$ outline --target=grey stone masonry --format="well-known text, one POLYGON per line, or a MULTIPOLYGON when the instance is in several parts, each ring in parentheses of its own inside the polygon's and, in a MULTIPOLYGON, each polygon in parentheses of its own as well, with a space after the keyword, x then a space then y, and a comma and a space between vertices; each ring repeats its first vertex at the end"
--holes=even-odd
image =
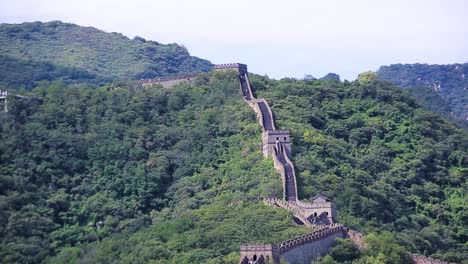
POLYGON ((243 74, 247 73, 247 66, 246 64, 236 63, 231 63, 227 64, 218 64, 214 65, 213 69, 216 71, 217 70, 238 70, 239 72, 239 73, 243 74))
POLYGON ((346 237, 346 229, 343 225, 335 224, 334 225, 322 226, 310 233, 281 242, 277 244, 242 244, 240 247, 240 264, 257 263, 268 263, 279 264, 282 259, 288 263, 310 264, 312 259, 313 260, 327 253, 329 249, 334 245, 335 239, 339 237, 341 238, 346 237))
POLYGON ((169 88, 175 85, 182 83, 192 83, 193 79, 199 75, 198 73, 193 73, 191 74, 186 74, 173 76, 157 78, 153 79, 148 79, 138 80, 140 81, 136 82, 144 87, 150 87, 156 85, 160 85, 164 88, 169 88))

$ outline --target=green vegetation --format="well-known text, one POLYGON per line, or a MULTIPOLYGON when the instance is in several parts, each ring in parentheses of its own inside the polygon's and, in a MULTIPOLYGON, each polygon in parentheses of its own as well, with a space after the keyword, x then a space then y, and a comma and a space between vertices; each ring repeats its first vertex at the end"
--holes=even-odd
POLYGON ((4 55, 0 55, 0 87, 7 87, 26 90, 30 90, 41 82, 50 82, 60 80, 67 84, 85 84, 89 85, 93 84, 97 85, 101 84, 102 85, 112 80, 109 78, 99 77, 84 70, 72 67, 58 66, 48 62, 41 62, 30 60, 18 59, 4 55))
MULTIPOLYGON (((114 83, 112 88, 69 87, 59 82, 37 87, 30 93, 31 99, 17 98, 11 101, 11 112, 1 114, 0 221, 0 258, 2 262, 53 263, 86 261, 104 263, 112 262, 195 263, 238 263, 238 247, 241 242, 277 242, 305 232, 305 228, 295 227, 286 211, 262 205, 257 198, 282 194, 280 178, 273 168, 271 159, 264 160, 260 151, 260 130, 253 111, 242 101, 236 73, 219 72, 197 78, 194 86, 180 85, 169 90, 161 88, 141 89, 130 83, 114 83)), ((268 99, 276 116, 279 127, 291 129, 301 198, 305 199, 320 192, 332 198, 339 208, 340 221, 352 228, 367 232, 391 232, 407 250, 455 261, 466 258, 467 204, 466 133, 435 115, 420 108, 401 89, 376 80, 365 84, 317 80, 301 81, 287 79, 276 81, 253 75, 250 80, 258 96, 268 99)), ((378 253, 360 253, 360 258, 381 258, 378 253)))
MULTIPOLYGON (((31 67, 40 67, 36 74, 44 72, 54 75, 59 72, 70 78, 70 72, 63 72, 65 68, 72 69, 75 73, 87 78, 91 75, 95 75, 101 80, 115 79, 119 80, 142 79, 192 72, 209 71, 212 67, 210 62, 189 55, 185 47, 174 44, 164 45, 154 41, 147 41, 139 36, 131 40, 119 33, 108 33, 89 27, 83 27, 58 21, 44 23, 38 22, 18 24, 0 24, 0 54, 8 55, 13 64, 17 64, 17 60, 31 67)), ((27 67, 16 74, 26 74, 25 79, 30 80, 30 73, 27 67)), ((0 71, 0 80, 7 76, 6 72, 0 71)), ((24 86, 30 86, 28 81, 24 86)), ((11 85, 10 88, 20 88, 11 85)), ((2 60, 7 59, 2 56, 2 60)), ((17 79, 21 81, 21 76, 17 79)))
POLYGON ((380 67, 377 73, 380 79, 390 81, 408 90, 413 95, 417 102, 431 110, 442 114, 448 117, 459 119, 464 122, 465 127, 468 116, 467 101, 468 103, 468 94, 465 89, 468 89, 468 63, 463 64, 441 65, 413 64, 398 64, 380 67))
MULTIPOLYGON (((264 159, 261 153, 260 127, 253 112, 242 99, 236 72, 201 73, 194 81, 194 85, 182 84, 169 89, 158 87, 144 89, 129 80, 211 69, 210 63, 190 56, 184 48, 175 44, 165 45, 139 38, 130 40, 121 35, 59 22, 37 23, 0 26, 0 85, 13 94, 19 90, 28 97, 9 97, 9 112, 0 114, 0 263, 238 263, 239 244, 243 242, 255 243, 278 242, 308 231, 295 225, 287 211, 266 206, 259 201, 260 197, 281 196, 282 184, 271 159, 264 159)), ((435 114, 421 108, 408 93, 417 90, 422 94, 425 86, 410 87, 409 92, 377 79, 375 73, 366 73, 356 82, 338 82, 333 74, 321 81, 309 77, 304 80, 285 79, 278 81, 255 75, 249 76, 258 98, 266 98, 271 106, 279 128, 291 130, 293 143, 293 158, 297 172, 300 198, 306 199, 320 192, 334 200, 339 210, 339 221, 352 228, 371 234, 365 239, 370 249, 358 252, 347 240, 343 241, 323 259, 323 263, 401 263, 407 261, 404 250, 458 262, 468 259, 468 173, 468 133, 435 114)), ((435 99, 443 106, 444 89, 439 95, 422 99, 434 105, 435 99)), ((463 64, 455 72, 466 69, 463 64)))
POLYGON ((468 230, 468 223, 467 158, 468 137, 465 131, 444 120, 438 115, 424 110, 404 91, 387 82, 375 81, 365 82, 303 81, 288 79, 273 81, 263 77, 251 75, 250 79, 258 97, 267 98, 280 128, 289 128, 292 133, 294 160, 298 178, 299 194, 303 200, 320 192, 333 199, 339 209, 340 221, 352 228, 366 232, 375 231, 391 231, 402 245, 412 252, 418 252, 454 261, 468 258, 466 245, 468 230))
POLYGON ((236 73, 217 73, 212 76, 202 75, 196 80, 196 87, 181 85, 170 90, 160 88, 136 89, 130 84, 122 83, 110 91, 105 87, 95 89, 82 86, 68 87, 60 83, 36 87, 29 97, 12 99, 9 113, 0 113, 1 146, 0 193, 1 208, 0 221, 0 262, 38 263, 51 255, 58 254, 56 259, 48 259, 47 262, 61 262, 65 259, 78 262, 78 258, 100 262, 113 261, 130 262, 134 259, 152 259, 164 263, 196 263, 198 259, 238 258, 239 243, 243 241, 275 242, 307 231, 294 226, 288 212, 264 206, 257 198, 263 196, 272 196, 281 194, 281 180, 272 165, 272 160, 264 160, 259 149, 260 131, 253 112, 242 100, 236 73))
POLYGON ((337 239, 337 245, 332 248, 328 255, 324 256, 320 263, 323 264, 336 264, 340 263, 347 264, 365 264, 369 263, 376 264, 390 264, 413 263, 410 257, 403 247, 397 244, 397 240, 388 232, 384 232, 381 234, 372 233, 365 237, 364 241, 367 246, 359 251, 350 239, 337 239))

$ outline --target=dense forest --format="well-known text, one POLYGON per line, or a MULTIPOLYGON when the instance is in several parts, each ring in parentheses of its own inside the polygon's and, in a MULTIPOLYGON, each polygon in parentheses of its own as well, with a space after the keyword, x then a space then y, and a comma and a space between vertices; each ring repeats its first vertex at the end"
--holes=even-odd
MULTIPOLYGON (((27 97, 11 100, 10 112, 0 114, 0 176, 1 226, 0 258, 3 262, 48 263, 70 262, 117 263, 151 262, 156 263, 238 263, 238 245, 243 242, 277 242, 308 231, 293 224, 288 212, 263 205, 259 198, 281 194, 281 180, 273 168, 271 159, 264 160, 261 153, 260 129, 253 112, 242 99, 236 72, 201 74, 192 86, 182 84, 169 90, 161 88, 142 89, 131 82, 119 82, 100 87, 68 86, 62 82, 49 83, 34 88, 27 97)), ((439 116, 420 108, 407 93, 387 82, 368 80, 341 83, 336 81, 283 79, 279 81, 252 75, 252 85, 258 96, 269 100, 279 127, 291 129, 301 199, 307 199, 320 191, 333 199, 338 206, 340 222, 370 235, 368 241, 379 253, 378 240, 387 241, 386 245, 404 246, 407 250, 454 261, 466 260, 467 220, 467 134, 439 116)), ((370 251, 357 253, 345 242, 337 246, 348 250, 358 264, 380 257, 370 251)), ((341 261, 335 250, 323 262, 341 261)))
MULTIPOLYGON (((270 159, 264 159, 261 150, 261 129, 252 110, 242 99, 237 72, 210 72, 212 63, 189 55, 185 48, 176 44, 165 45, 138 37, 131 40, 123 35, 56 21, 47 23, 0 24, 0 89, 9 91, 9 113, 0 113, 0 263, 239 263, 239 243, 275 243, 311 230, 294 224, 288 211, 267 206, 260 200, 264 197, 281 196, 282 182, 270 159), (168 89, 157 86, 143 89, 134 80, 188 72, 202 72, 191 84, 184 83, 168 89)), ((358 80, 341 82, 337 74, 331 73, 319 80, 314 78, 275 80, 251 73, 250 78, 256 97, 269 100, 278 128, 290 130, 300 198, 304 200, 321 192, 337 204, 339 222, 366 234, 367 249, 359 250, 348 240, 341 240, 320 263, 407 263, 406 250, 450 261, 466 263, 468 232, 468 133, 445 118, 424 108, 446 115, 463 117, 466 99, 464 75, 467 63, 453 66, 395 65, 380 68, 378 76, 370 72, 361 74, 358 80), (406 88, 401 88, 380 79, 392 81, 406 88)))
POLYGON ((5 55, 0 55, 0 87, 14 88, 17 90, 30 90, 42 82, 50 82, 59 80, 67 84, 71 84, 75 85, 79 84, 94 85, 103 85, 113 80, 110 78, 100 77, 85 70, 77 68, 56 65, 49 62, 20 59, 15 58, 5 55))
MULTIPOLYGON (((29 66, 40 67, 39 72, 52 70, 54 75, 60 72, 69 78, 72 70, 86 78, 93 74, 100 79, 113 79, 126 80, 152 78, 182 73, 199 72, 208 72, 212 66, 210 62, 190 55, 185 47, 175 44, 163 44, 153 41, 148 41, 140 37, 130 39, 119 33, 107 33, 91 27, 84 27, 58 21, 44 23, 40 22, 17 24, 0 24, 0 53, 9 57, 2 56, 2 63, 7 59, 12 60, 12 64, 25 63, 29 66), (64 67, 69 68, 68 72, 64 72, 64 67)), ((0 71, 0 79, 9 78, 10 71, 0 71)), ((22 70, 17 71, 16 74, 31 75, 27 67, 22 70)))
POLYGON ((468 123, 468 108, 467 110, 468 95, 467 91, 468 87, 468 63, 463 64, 441 65, 415 64, 397 64, 380 67, 377 73, 382 80, 389 80, 399 86, 407 89, 414 97, 416 101, 430 110, 440 113, 446 116, 461 120, 465 127, 468 123))

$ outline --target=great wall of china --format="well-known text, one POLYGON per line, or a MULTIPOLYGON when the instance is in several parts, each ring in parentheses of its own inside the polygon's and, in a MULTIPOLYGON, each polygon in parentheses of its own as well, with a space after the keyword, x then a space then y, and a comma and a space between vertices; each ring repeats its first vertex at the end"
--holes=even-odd
MULTIPOLYGON (((307 234, 274 244, 240 244, 240 264, 264 264, 268 263, 279 264, 281 260, 291 263, 309 264, 313 260, 325 255, 335 243, 335 238, 348 238, 359 248, 365 247, 363 240, 363 234, 357 231, 349 229, 343 225, 337 223, 337 210, 335 204, 320 193, 306 202, 298 200, 296 178, 293 161, 291 161, 292 151, 289 130, 278 130, 275 125, 272 111, 266 99, 255 99, 248 77, 247 65, 238 63, 213 65, 214 71, 233 70, 238 72, 240 85, 244 99, 257 115, 257 119, 262 129, 262 152, 265 158, 272 157, 275 169, 280 173, 283 184, 283 195, 282 199, 274 197, 264 198, 263 202, 267 205, 278 207, 287 210, 293 214, 295 222, 311 228, 311 232, 307 234)), ((193 79, 199 74, 195 73, 154 79, 142 80, 136 82, 144 87, 152 87, 160 84, 165 89, 181 83, 193 83, 193 79)), ((414 264, 453 264, 451 263, 415 254, 409 253, 414 264)))
MULTIPOLYGON (((255 99, 248 77, 247 67, 245 64, 233 63, 229 64, 214 65, 214 70, 233 70, 238 71, 241 90, 244 99, 257 115, 258 121, 262 128, 262 150, 264 157, 272 157, 275 169, 280 173, 283 183, 283 195, 282 199, 274 197, 262 199, 265 204, 285 209, 292 213, 296 221, 312 228, 310 233, 275 244, 240 244, 240 264, 260 264, 269 263, 278 264, 282 260, 291 263, 309 264, 313 260, 327 253, 334 244, 336 238, 348 238, 360 248, 364 247, 361 233, 347 228, 343 225, 337 223, 337 210, 334 204, 326 197, 319 194, 312 198, 307 202, 299 201, 297 193, 297 182, 293 162, 291 161, 292 151, 289 130, 277 130, 274 121, 273 114, 269 105, 265 99, 255 99)), ((188 74, 148 80, 141 80, 136 83, 145 87, 151 87, 155 85, 160 85, 164 88, 169 88, 177 84, 185 82, 191 83, 198 74, 188 74)), ((409 253, 414 264, 451 264, 451 263, 415 254, 409 253)), ((0 91, 0 103, 4 104, 4 112, 8 112, 6 104, 9 96, 8 91, 0 91)), ((20 98, 29 98, 21 95, 13 95, 20 98)))
MULTIPOLYGON (((234 63, 232 64, 215 65, 214 70, 235 70, 239 72, 239 79, 243 97, 248 104, 255 112, 262 129, 262 151, 264 156, 273 158, 275 168, 281 175, 283 182, 283 199, 273 198, 265 198, 263 203, 289 210, 299 222, 314 229, 311 233, 275 244, 241 244, 240 249, 240 264, 280 263, 281 260, 291 263, 309 264, 313 260, 326 254, 335 243, 336 238, 348 238, 360 248, 364 247, 363 234, 357 231, 351 230, 341 224, 337 224, 337 213, 336 206, 325 196, 318 194, 307 202, 299 201, 297 193, 297 182, 293 164, 291 160, 292 152, 289 130, 277 130, 275 125, 272 111, 265 99, 255 99, 248 77, 247 66, 244 64, 234 63)), ((414 264, 448 264, 450 263, 414 254, 410 254, 414 264)))
POLYGON ((164 88, 169 88, 175 85, 182 83, 192 83, 193 79, 199 75, 199 73, 190 73, 192 74, 187 74, 174 76, 164 77, 152 79, 144 79, 137 81, 137 84, 141 85, 144 87, 151 87, 156 85, 160 85, 164 88))
POLYGON ((335 206, 327 197, 320 195, 313 197, 310 202, 300 202, 297 193, 297 182, 293 162, 291 161, 292 151, 289 131, 276 129, 272 111, 266 99, 255 99, 248 77, 247 66, 243 64, 230 64, 219 67, 215 66, 215 70, 223 70, 232 69, 238 71, 243 98, 256 113, 262 129, 262 152, 265 157, 272 157, 275 169, 280 173, 283 183, 283 199, 273 198, 265 198, 263 203, 282 208, 292 212, 297 221, 316 230, 311 233, 276 244, 257 245, 253 244, 244 244, 240 246, 240 264, 256 263, 260 264, 266 262, 279 263, 281 258, 290 263, 308 263, 312 260, 326 253, 333 244, 336 237, 347 237, 347 230, 343 225, 335 224, 337 214, 335 206))

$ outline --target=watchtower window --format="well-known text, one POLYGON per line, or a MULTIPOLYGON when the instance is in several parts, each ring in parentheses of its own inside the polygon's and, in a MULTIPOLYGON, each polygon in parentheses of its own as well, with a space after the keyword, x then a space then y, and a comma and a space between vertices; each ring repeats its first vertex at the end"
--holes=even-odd
POLYGON ((255 254, 253 257, 253 261, 256 261, 257 260, 257 256, 255 254))
POLYGON ((286 141, 286 137, 284 137, 284 141, 286 141))
POLYGON ((279 140, 279 137, 276 137, 276 140, 279 140))

